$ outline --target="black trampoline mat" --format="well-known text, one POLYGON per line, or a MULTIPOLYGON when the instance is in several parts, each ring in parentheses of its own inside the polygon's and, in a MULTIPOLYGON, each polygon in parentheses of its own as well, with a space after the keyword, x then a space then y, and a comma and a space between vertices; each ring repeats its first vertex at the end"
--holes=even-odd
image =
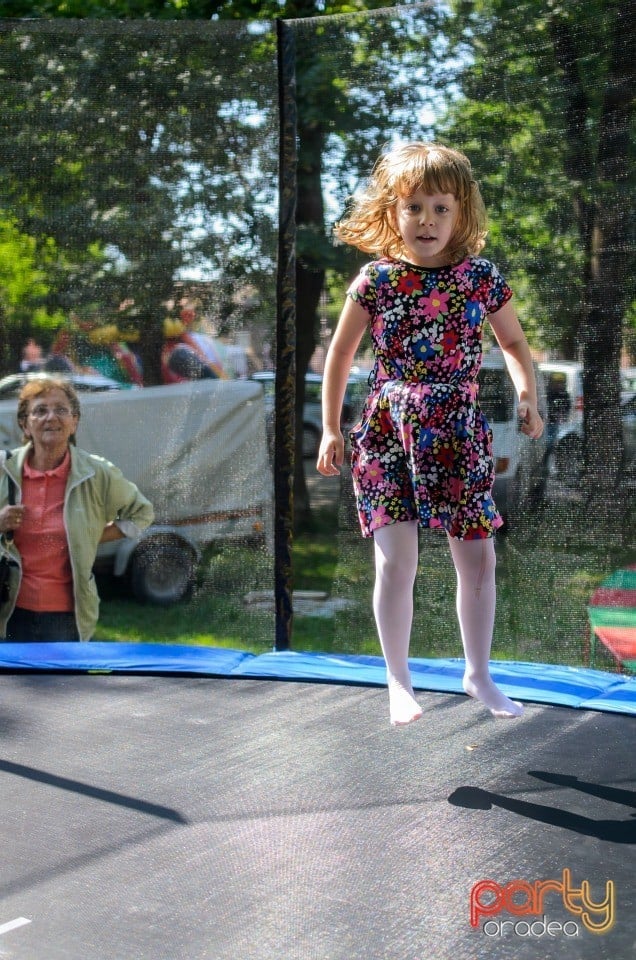
MULTIPOLYGON (((631 960, 635 954, 636 791, 632 719, 620 715, 529 705, 521 721, 494 721, 475 703, 457 695, 421 694, 423 719, 399 731, 388 725, 385 689, 274 681, 35 674, 0 675, 2 873, 0 880, 0 959, 7 960, 480 960, 484 958, 603 960, 631 960), (613 883, 613 925, 603 934, 589 932, 580 909, 582 881, 589 881, 588 902, 599 904, 613 883), (470 925, 470 896, 492 912, 470 925), (541 916, 535 913, 538 881, 549 881, 541 916), (474 886, 485 878, 495 882, 491 894, 474 886), (506 911, 506 896, 511 897, 517 913, 506 911)), ((602 910, 590 911, 591 921, 603 922, 602 910)))

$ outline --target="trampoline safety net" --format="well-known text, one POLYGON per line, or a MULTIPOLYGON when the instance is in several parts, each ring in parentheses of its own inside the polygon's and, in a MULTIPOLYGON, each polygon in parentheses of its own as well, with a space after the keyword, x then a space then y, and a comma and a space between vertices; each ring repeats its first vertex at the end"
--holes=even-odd
MULTIPOLYGON (((497 475, 494 496, 507 522, 497 537, 498 593, 493 658, 627 670, 636 658, 633 618, 634 512, 636 469, 634 250, 628 215, 633 172, 633 63, 628 47, 634 24, 627 4, 579 2, 547 10, 534 3, 470 5, 456 13, 435 4, 410 4, 361 13, 274 22, 0 21, 0 76, 3 92, 0 155, 0 312, 3 375, 29 365, 114 380, 118 389, 83 392, 78 444, 118 464, 152 501, 157 517, 151 533, 127 559, 100 554, 101 619, 94 639, 206 645, 264 652, 273 646, 353 654, 379 654, 372 613, 373 545, 360 535, 349 469, 330 481, 316 473, 321 372, 347 287, 368 256, 332 241, 332 228, 385 145, 413 139, 446 142, 469 155, 490 215, 485 254, 505 275, 537 363, 546 436, 534 445, 517 431, 514 397, 486 324, 480 401, 492 428, 497 475), (607 645, 613 628, 635 648, 607 645), (30 337, 42 354, 26 354, 30 337)), ((455 609, 455 577, 445 535, 421 529, 411 655, 426 658, 462 656, 455 609)), ((348 430, 359 415, 373 358, 364 338, 349 383, 342 417, 348 430)), ((0 396, 0 438, 5 447, 19 444, 15 394, 0 396)))

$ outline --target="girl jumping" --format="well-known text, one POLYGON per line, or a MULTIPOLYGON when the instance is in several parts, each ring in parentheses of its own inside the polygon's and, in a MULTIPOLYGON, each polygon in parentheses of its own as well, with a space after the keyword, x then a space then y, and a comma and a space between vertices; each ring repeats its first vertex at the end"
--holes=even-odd
POLYGON ((340 416, 349 370, 364 332, 369 329, 375 357, 368 396, 359 422, 351 431, 353 483, 363 537, 373 537, 376 569, 373 609, 387 672, 391 724, 404 726, 423 715, 412 688, 408 659, 413 609, 413 588, 418 562, 418 525, 445 530, 457 576, 457 612, 465 656, 463 688, 499 718, 520 717, 523 706, 505 696, 490 678, 489 663, 495 612, 495 566, 494 533, 503 523, 491 496, 494 476, 490 428, 479 406, 477 377, 482 359, 482 328, 488 318, 516 390, 521 430, 535 440, 543 433, 530 350, 511 302, 512 292, 493 263, 479 256, 487 237, 484 205, 468 159, 459 152, 437 144, 414 142, 392 149, 380 158, 364 191, 355 198, 349 213, 336 227, 336 237, 376 258, 365 266, 351 286, 327 355, 323 387, 323 434, 316 469, 325 476, 336 475, 344 461, 344 439, 340 429, 340 416))

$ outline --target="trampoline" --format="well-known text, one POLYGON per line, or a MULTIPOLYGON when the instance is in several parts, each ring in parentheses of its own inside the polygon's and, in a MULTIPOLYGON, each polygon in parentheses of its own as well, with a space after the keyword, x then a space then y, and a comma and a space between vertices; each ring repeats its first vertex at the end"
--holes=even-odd
MULTIPOLYGON (((3 750, 0 758, 3 848, 0 954, 12 960, 243 960, 444 960, 448 958, 559 958, 627 960, 634 948, 636 797, 630 706, 598 708, 607 693, 602 673, 574 669, 561 690, 577 708, 540 703, 550 683, 538 682, 520 721, 493 721, 480 706, 455 692, 424 691, 422 720, 399 731, 388 725, 386 693, 372 673, 380 661, 355 664, 344 658, 315 658, 313 682, 306 681, 312 659, 288 654, 256 658, 230 651, 197 652, 176 674, 177 656, 168 647, 161 676, 159 659, 136 663, 129 648, 124 672, 106 673, 111 644, 6 646, 0 679, 3 750), (549 880, 537 913, 528 891, 549 880), (587 881, 588 901, 606 908, 583 910, 580 895, 587 881), (70 647, 92 662, 73 669, 70 647), (342 682, 347 667, 363 678, 364 684, 342 682), (46 663, 46 672, 35 672, 35 657, 46 663)), ((439 682, 452 690, 454 663, 449 660, 439 682)), ((426 686, 426 664, 413 663, 418 687, 426 686)), ((635 681, 623 679, 624 696, 635 681)))
MULTIPOLYGON (((424 716, 406 729, 391 729, 380 658, 359 655, 367 626, 355 606, 337 622, 340 655, 291 651, 291 516, 296 360, 309 355, 311 322, 325 334, 332 318, 330 298, 354 262, 333 283, 321 221, 337 217, 362 169, 391 135, 454 138, 474 156, 500 228, 493 236, 493 260, 505 253, 534 321, 576 321, 576 341, 589 357, 614 357, 615 376, 596 383, 597 413, 618 403, 619 251, 628 250, 628 235, 604 233, 603 210, 625 209, 622 171, 613 190, 605 153, 586 170, 576 161, 581 129, 626 165, 618 109, 602 123, 598 97, 572 99, 574 70, 564 70, 543 19, 526 19, 533 5, 512 7, 491 35, 488 17, 441 16, 444 5, 409 5, 289 21, 0 21, 6 145, 1 168, 9 238, 30 240, 35 219, 42 250, 61 251, 48 306, 78 315, 61 330, 77 365, 117 357, 131 376, 132 351, 160 360, 165 330, 195 318, 204 325, 189 333, 229 334, 236 358, 249 331, 259 364, 277 363, 274 411, 267 410, 275 476, 260 468, 258 490, 274 497, 273 552, 236 543, 232 564, 216 552, 202 575, 211 596, 234 599, 231 643, 275 643, 276 653, 223 649, 150 643, 0 644, 0 790, 2 846, 0 960, 547 960, 632 960, 636 949, 636 778, 632 737, 636 675, 526 662, 550 643, 549 658, 579 663, 579 628, 600 568, 604 575, 624 534, 612 495, 594 526, 564 504, 551 537, 527 535, 521 510, 504 571, 510 597, 502 633, 522 639, 514 662, 493 662, 494 679, 527 708, 518 721, 497 721, 461 692, 462 661, 447 658, 448 636, 411 665, 424 716), (277 615, 248 618, 243 601, 248 591, 273 590, 277 615), (597 316, 598 290, 587 283, 596 274, 612 282, 613 309, 597 316), (583 238, 592 225, 604 247, 592 272, 583 238), (591 207, 578 202, 601 184, 608 203, 591 207), (591 106, 572 137, 572 107, 591 106), (516 582, 535 587, 516 600, 516 582), (559 601, 577 599, 575 615, 559 601), (456 96, 469 79, 464 107, 456 96)), ((169 498, 184 507, 177 533, 196 527, 195 520, 237 520, 235 505, 210 503, 194 512, 186 475, 169 473, 205 419, 191 406, 147 435, 159 461, 143 460, 143 481, 168 478, 169 498)), ((608 73, 610 36, 628 36, 628 22, 592 7, 564 17, 589 88, 622 91, 621 73, 608 73)), ((634 622, 621 585, 611 582, 589 607, 595 653, 634 622)), ((334 583, 345 597, 366 591, 358 572, 364 553, 343 506, 338 517, 339 557, 334 583)), ((230 441, 219 445, 233 472, 198 486, 251 503, 253 449, 243 462, 230 441)), ((449 567, 432 548, 422 579, 436 586, 418 613, 438 626, 447 622, 449 567)), ((7 446, 17 424, 8 402, 2 422, 7 446)), ((123 450, 100 445, 95 451, 122 465, 123 450)), ((166 501, 154 503, 160 523, 175 519, 166 501)), ((111 404, 108 434, 117 445, 124 431, 115 429, 111 404)))

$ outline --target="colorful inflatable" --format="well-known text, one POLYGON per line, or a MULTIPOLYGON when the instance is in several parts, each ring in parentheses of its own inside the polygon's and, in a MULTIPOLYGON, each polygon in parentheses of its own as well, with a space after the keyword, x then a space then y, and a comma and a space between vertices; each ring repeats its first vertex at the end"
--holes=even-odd
MULTIPOLYGON (((144 386, 142 367, 139 356, 133 351, 130 344, 139 341, 138 331, 124 331, 115 323, 96 326, 78 323, 60 329, 50 353, 66 358, 74 368, 88 368, 123 383, 139 386, 144 386)), ((189 325, 194 317, 191 311, 183 311, 181 319, 165 318, 163 326, 164 340, 161 353, 162 382, 166 384, 199 379, 228 379, 218 347, 211 336, 190 330, 189 325)))

